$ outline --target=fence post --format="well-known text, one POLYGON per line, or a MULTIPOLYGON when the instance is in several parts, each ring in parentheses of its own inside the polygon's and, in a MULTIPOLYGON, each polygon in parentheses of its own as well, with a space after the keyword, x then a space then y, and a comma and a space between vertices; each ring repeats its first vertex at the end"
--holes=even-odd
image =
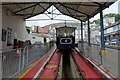
POLYGON ((2 80, 2 72, 3 74, 2 69, 2 50, 0 50, 0 80, 2 80))
POLYGON ((24 60, 23 58, 24 61, 23 62, 24 67, 22 68, 26 68, 27 64, 27 52, 26 51, 27 47, 24 47, 24 51, 23 56, 24 60))
MULTIPOLYGON (((27 45, 26 50, 26 66, 28 66, 28 49, 29 49, 27 45)), ((30 45, 30 47, 31 47, 31 46, 30 45)))
POLYGON ((19 56, 20 54, 19 61, 19 73, 21 70, 21 56, 22 58, 21 53, 21 49, 17 49, 19 50, 19 56))
POLYGON ((23 48, 22 59, 21 58, 22 62, 22 66, 21 70, 24 69, 25 65, 25 61, 24 63, 25 59, 25 48, 23 48))

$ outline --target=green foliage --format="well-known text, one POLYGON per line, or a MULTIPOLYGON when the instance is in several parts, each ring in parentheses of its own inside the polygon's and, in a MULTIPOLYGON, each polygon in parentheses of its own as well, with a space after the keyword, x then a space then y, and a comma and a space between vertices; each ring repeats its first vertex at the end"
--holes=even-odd
POLYGON ((115 17, 115 21, 119 21, 120 19, 120 14, 117 14, 115 17))
MULTIPOLYGON (((106 17, 115 17, 115 22, 119 21, 120 19, 120 14, 110 13, 103 16, 106 17)), ((95 20, 92 22, 95 22, 99 27, 100 23, 100 19, 95 20)))
POLYGON ((100 23, 100 19, 95 20, 92 22, 95 22, 98 26, 100 23))
POLYGON ((108 14, 107 14, 103 17, 115 17, 115 22, 119 21, 120 19, 120 14, 110 13, 108 14))
POLYGON ((104 15, 104 17, 115 17, 116 14, 114 13, 111 13, 104 15))

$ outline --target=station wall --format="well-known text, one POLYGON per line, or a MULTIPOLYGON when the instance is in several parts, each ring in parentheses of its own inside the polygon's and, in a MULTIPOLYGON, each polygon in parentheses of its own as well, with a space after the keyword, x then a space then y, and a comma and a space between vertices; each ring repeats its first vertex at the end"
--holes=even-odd
POLYGON ((26 29, 25 25, 26 27, 26 24, 23 18, 23 17, 12 15, 11 13, 7 8, 3 7, 2 8, 2 29, 7 30, 6 40, 4 41, 2 41, 3 46, 2 47, 3 49, 7 49, 5 48, 10 49, 14 46, 7 46, 7 44, 8 40, 7 42, 8 37, 7 36, 9 31, 11 34, 10 33, 11 37, 11 41, 10 41, 13 45, 14 39, 23 40, 21 41, 31 40, 33 44, 36 40, 37 42, 39 40, 38 36, 36 39, 32 39, 32 35, 27 33, 26 29))

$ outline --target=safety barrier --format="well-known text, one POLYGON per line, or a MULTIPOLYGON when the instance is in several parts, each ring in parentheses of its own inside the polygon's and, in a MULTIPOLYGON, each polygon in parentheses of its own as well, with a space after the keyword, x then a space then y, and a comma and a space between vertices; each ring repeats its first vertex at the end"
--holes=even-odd
POLYGON ((23 54, 23 49, 21 48, 22 49, 17 49, 5 52, 2 52, 2 78, 6 78, 11 77, 18 73, 21 69, 23 56, 24 52, 23 54), (18 54, 20 55, 19 59, 17 55, 18 54), (19 50, 19 54, 18 52, 19 50))
POLYGON ((24 48, 15 49, 7 51, 2 52, 2 78, 15 78, 15 76, 17 76, 21 74, 22 72, 23 71, 28 68, 31 64, 41 57, 49 50, 50 50, 50 48, 49 43, 45 43, 47 44, 36 44, 24 47, 24 48))
POLYGON ((81 54, 82 54, 87 57, 90 58, 96 62, 101 66, 107 71, 111 73, 116 77, 118 77, 119 74, 118 73, 119 70, 117 69, 119 68, 118 65, 118 60, 119 52, 119 48, 116 48, 105 46, 105 50, 101 50, 101 46, 97 44, 92 44, 89 46, 88 47, 88 43, 83 42, 82 44, 82 42, 78 42, 78 47, 81 52, 81 54))

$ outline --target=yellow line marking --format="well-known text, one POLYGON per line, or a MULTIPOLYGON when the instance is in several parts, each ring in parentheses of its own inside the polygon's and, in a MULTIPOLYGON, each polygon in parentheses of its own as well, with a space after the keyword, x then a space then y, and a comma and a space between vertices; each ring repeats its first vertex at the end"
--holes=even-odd
MULTIPOLYGON (((24 72, 20 78, 23 78, 34 66, 45 56, 45 54, 42 58, 35 63, 28 69, 27 70, 26 72, 25 70, 25 74, 24 72)), ((46 55, 47 55, 47 54, 46 53, 46 55)))
POLYGON ((56 65, 47 65, 46 68, 51 69, 59 67, 56 65))
POLYGON ((37 63, 33 64, 29 69, 26 69, 28 70, 24 72, 20 78, 22 78, 33 68, 36 64, 37 63))

